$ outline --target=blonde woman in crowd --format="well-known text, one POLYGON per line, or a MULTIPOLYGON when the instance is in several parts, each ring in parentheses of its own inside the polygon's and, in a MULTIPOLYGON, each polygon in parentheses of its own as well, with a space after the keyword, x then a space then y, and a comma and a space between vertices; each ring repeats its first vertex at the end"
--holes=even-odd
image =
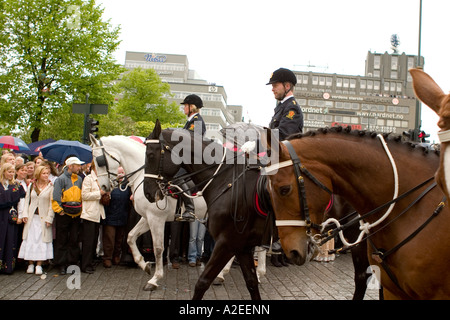
POLYGON ((7 152, 3 154, 0 161, 0 166, 6 163, 10 163, 14 165, 15 165, 15 158, 14 154, 7 152))
POLYGON ((12 215, 13 212, 20 214, 24 200, 25 192, 23 188, 19 183, 15 181, 15 168, 13 164, 9 163, 5 163, 0 166, 0 273, 12 274, 14 270, 17 253, 18 227, 18 219, 17 215, 12 215))
POLYGON ((26 193, 28 189, 29 180, 27 180, 28 170, 26 165, 24 164, 16 164, 15 168, 16 172, 15 178, 23 187, 25 191, 26 193))
POLYGON ((53 184, 49 181, 50 170, 44 166, 37 166, 34 175, 35 182, 29 185, 29 189, 26 195, 24 208, 22 217, 24 223, 23 240, 20 248, 18 257, 25 260, 30 261, 26 273, 43 274, 42 263, 49 259, 53 259, 53 249, 52 242, 53 238, 52 229, 52 225, 54 217, 54 213, 52 209, 52 202, 53 184), (36 267, 33 265, 36 260, 36 267))

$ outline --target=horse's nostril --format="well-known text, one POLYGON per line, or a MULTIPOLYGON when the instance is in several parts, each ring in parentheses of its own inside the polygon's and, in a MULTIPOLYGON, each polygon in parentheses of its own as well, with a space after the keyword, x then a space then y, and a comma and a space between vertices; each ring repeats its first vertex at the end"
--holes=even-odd
POLYGON ((290 252, 290 256, 288 258, 293 262, 298 265, 303 265, 305 262, 305 257, 304 257, 296 250, 291 250, 290 252))

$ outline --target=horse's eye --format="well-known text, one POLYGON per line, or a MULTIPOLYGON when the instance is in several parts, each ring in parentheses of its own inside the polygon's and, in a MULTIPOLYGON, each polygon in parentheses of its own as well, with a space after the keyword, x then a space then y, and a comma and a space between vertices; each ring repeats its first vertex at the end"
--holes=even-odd
POLYGON ((281 186, 279 189, 279 194, 282 196, 286 196, 290 194, 292 189, 290 185, 284 185, 286 186, 281 186))

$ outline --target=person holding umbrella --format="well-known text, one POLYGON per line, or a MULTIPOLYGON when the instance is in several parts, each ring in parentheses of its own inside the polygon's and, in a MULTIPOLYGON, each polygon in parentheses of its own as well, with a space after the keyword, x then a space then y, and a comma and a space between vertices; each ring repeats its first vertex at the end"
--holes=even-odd
POLYGON ((69 157, 66 161, 63 173, 55 180, 53 194, 52 207, 55 214, 55 222, 56 234, 54 252, 54 264, 60 268, 60 274, 66 274, 66 268, 68 265, 77 264, 80 257, 80 249, 78 245, 78 239, 80 228, 81 203, 82 201, 81 193, 82 185, 82 179, 78 174, 84 162, 80 161, 77 157, 69 157))

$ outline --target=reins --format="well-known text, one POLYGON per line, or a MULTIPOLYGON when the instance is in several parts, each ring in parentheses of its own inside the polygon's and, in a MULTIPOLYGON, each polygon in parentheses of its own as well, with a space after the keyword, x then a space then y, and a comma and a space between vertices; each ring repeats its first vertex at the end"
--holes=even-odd
MULTIPOLYGON (((238 153, 234 152, 232 157, 227 159, 227 149, 223 147, 223 155, 219 164, 213 163, 193 172, 184 174, 167 181, 163 174, 163 159, 166 151, 171 151, 171 147, 165 143, 164 139, 160 133, 159 139, 146 139, 145 144, 160 144, 160 161, 157 174, 144 173, 144 178, 156 179, 163 194, 168 195, 168 188, 172 187, 179 191, 172 192, 171 195, 183 195, 190 198, 196 198, 204 195, 205 191, 215 178, 216 178, 227 170, 221 170, 224 164, 236 160, 239 155, 238 153), (212 176, 204 180, 185 190, 182 189, 177 183, 177 181, 185 181, 203 172, 211 169, 216 166, 217 166, 212 176), (191 189, 198 188, 203 185, 205 185, 194 195, 187 194, 187 191, 191 189)), ((235 228, 237 232, 242 234, 246 228, 249 220, 248 219, 242 228, 238 228, 237 223, 245 221, 244 217, 238 216, 239 209, 238 201, 242 193, 244 196, 244 203, 247 203, 245 184, 242 191, 239 188, 239 183, 235 183, 240 179, 245 180, 245 172, 251 168, 244 164, 242 172, 236 172, 237 169, 233 170, 233 176, 231 182, 227 183, 225 187, 208 203, 208 210, 205 217, 205 221, 211 206, 231 188, 232 192, 230 205, 231 207, 231 217, 234 222, 235 228)))

